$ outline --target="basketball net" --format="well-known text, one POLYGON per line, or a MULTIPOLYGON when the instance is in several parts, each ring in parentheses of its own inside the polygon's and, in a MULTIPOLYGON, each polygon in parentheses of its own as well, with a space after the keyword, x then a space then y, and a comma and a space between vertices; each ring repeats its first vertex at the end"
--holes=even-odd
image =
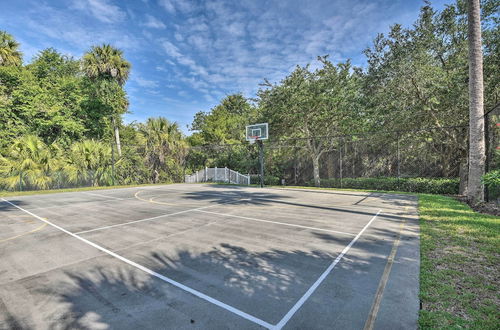
POLYGON ((259 136, 249 136, 249 142, 250 144, 254 144, 259 138, 259 136))

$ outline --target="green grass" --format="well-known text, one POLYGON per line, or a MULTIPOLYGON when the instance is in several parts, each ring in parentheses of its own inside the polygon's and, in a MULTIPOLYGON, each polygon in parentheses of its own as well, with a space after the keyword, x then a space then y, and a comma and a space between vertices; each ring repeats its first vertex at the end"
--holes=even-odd
POLYGON ((486 215, 474 212, 465 204, 448 197, 422 194, 419 199, 421 242, 420 298, 423 307, 420 312, 419 325, 421 329, 436 328, 458 329, 462 328, 485 329, 500 329, 500 288, 497 275, 500 274, 500 217, 486 215))
MULTIPOLYGON (((18 191, 0 191, 0 197, 22 196, 27 195, 49 194, 67 192, 73 192, 93 190, 101 190, 123 188, 149 186, 160 185, 158 184, 135 184, 133 185, 127 185, 105 186, 89 187, 67 188, 62 189, 42 190, 18 191)), ((168 184, 166 183, 159 183, 162 185, 168 184)))

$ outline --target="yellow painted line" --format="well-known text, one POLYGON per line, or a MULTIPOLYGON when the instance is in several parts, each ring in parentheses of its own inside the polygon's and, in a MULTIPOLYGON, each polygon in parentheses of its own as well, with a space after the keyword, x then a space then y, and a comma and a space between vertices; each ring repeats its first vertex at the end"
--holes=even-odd
MULTIPOLYGON (((380 306, 385 288, 387 284, 392 267, 396 254, 400 241, 402 232, 406 222, 406 218, 404 218, 400 226, 397 238, 394 243, 389 256, 377 289, 377 291, 373 302, 367 319, 365 323, 364 330, 372 330, 374 326, 375 322, 380 306)), ((405 214, 408 210, 409 206, 405 206, 405 214)))
POLYGON ((159 204, 166 205, 175 206, 179 204, 168 203, 166 202, 155 201, 154 199, 158 197, 151 197, 149 200, 149 202, 159 204))
POLYGON ((6 239, 0 240, 0 243, 8 241, 24 236, 28 235, 41 230, 48 225, 45 223, 31 231, 11 237, 6 239))
POLYGON ((176 204, 161 202, 152 200, 156 197, 152 197, 148 200, 149 199, 145 199, 139 196, 139 193, 143 191, 141 189, 134 194, 134 197, 141 201, 153 203, 158 204, 166 205, 175 206, 176 204))
POLYGON ((149 201, 140 197, 139 198, 139 193, 142 191, 140 190, 138 191, 134 194, 134 196, 135 198, 142 201, 149 202, 149 201))

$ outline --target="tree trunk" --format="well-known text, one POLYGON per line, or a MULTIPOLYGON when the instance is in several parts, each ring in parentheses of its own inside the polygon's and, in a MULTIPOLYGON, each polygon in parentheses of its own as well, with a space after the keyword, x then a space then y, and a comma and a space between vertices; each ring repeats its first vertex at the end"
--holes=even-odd
POLYGON ((468 0, 468 30, 469 52, 469 118, 470 122, 469 135, 469 167, 467 196, 470 201, 475 202, 480 202, 484 201, 484 190, 481 181, 481 177, 484 173, 485 169, 485 147, 484 124, 483 93, 483 62, 481 36, 480 7, 480 0, 468 0))
POLYGON ((319 164, 319 160, 320 156, 316 156, 316 155, 312 157, 313 163, 313 170, 315 186, 318 187, 320 187, 320 181, 319 164))
POLYGON ((114 115, 112 118, 112 122, 113 124, 115 137, 117 148, 118 156, 121 157, 121 147, 119 131, 118 125, 116 121, 114 115))

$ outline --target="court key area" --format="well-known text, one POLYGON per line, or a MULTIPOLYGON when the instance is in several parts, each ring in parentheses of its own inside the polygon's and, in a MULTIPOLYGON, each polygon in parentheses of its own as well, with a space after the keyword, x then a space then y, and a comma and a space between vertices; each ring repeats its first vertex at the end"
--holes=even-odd
POLYGON ((175 184, 36 195, 3 198, 0 203, 0 328, 5 329, 139 329, 416 329, 418 315, 419 235, 416 197, 409 195, 306 189, 266 188, 203 184, 175 184))

